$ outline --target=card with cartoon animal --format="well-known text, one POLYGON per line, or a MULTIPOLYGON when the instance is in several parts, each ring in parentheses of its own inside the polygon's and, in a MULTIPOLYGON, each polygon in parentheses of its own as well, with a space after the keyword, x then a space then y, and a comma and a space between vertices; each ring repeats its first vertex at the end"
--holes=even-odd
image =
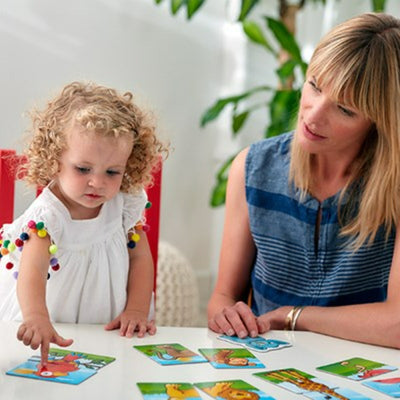
POLYGON ((158 344, 144 345, 132 346, 153 360, 162 365, 175 365, 193 363, 197 363, 208 362, 208 360, 202 356, 177 343, 170 344, 158 344))
POLYGON ((390 372, 398 369, 397 367, 386 365, 382 363, 369 360, 358 357, 353 358, 330 364, 318 367, 316 368, 319 370, 341 376, 349 379, 358 381, 378 376, 382 374, 390 372))
POLYGON ((268 395, 257 388, 253 386, 242 380, 229 380, 225 381, 221 381, 207 382, 195 383, 194 385, 215 399, 219 400, 222 399, 235 399, 258 400, 276 400, 273 397, 268 395))
POLYGON ((240 338, 236 336, 221 335, 217 338, 231 343, 238 344, 247 348, 250 350, 260 352, 265 352, 273 350, 277 350, 283 348, 292 346, 291 343, 285 341, 274 339, 267 339, 260 336, 252 337, 240 338))
POLYGON ((244 348, 203 348, 198 350, 202 355, 208 359, 213 367, 220 369, 221 368, 265 368, 265 365, 259 360, 248 350, 244 348))
POLYGON ((361 394, 355 392, 346 388, 341 387, 322 380, 313 375, 307 373, 293 368, 287 368, 289 369, 284 369, 261 372, 252 374, 269 382, 277 385, 294 393, 303 395, 311 399, 318 400, 323 400, 329 398, 336 399, 359 400, 371 400, 371 399, 361 394))
POLYGON ((143 396, 145 400, 177 399, 202 400, 196 388, 190 383, 186 383, 180 382, 176 383, 148 382, 138 382, 137 385, 143 396))
POLYGON ((51 349, 49 353, 48 363, 46 367, 42 367, 40 363, 40 356, 33 356, 25 362, 6 372, 6 374, 15 376, 71 384, 78 384, 97 373, 97 369, 88 367, 86 364, 90 364, 89 359, 85 357, 89 354, 70 351, 61 351, 66 354, 62 354, 58 353, 59 349, 51 349), (59 355, 54 355, 55 353, 59 355))
MULTIPOLYGON (((66 356, 69 355, 76 357, 76 362, 90 369, 94 370, 98 370, 106 366, 112 362, 116 359, 113 357, 93 354, 76 351, 64 350, 66 349, 51 348, 49 351, 49 355, 56 360, 61 359, 66 356)), ((40 363, 40 356, 33 356, 32 359, 37 358, 40 363)))
POLYGON ((385 394, 394 398, 400 398, 400 377, 392 377, 394 378, 390 378, 368 381, 362 382, 362 384, 373 389, 385 394))

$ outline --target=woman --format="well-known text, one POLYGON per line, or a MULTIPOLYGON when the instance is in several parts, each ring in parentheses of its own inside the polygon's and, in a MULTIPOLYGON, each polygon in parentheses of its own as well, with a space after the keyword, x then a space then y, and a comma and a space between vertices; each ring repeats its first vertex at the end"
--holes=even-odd
POLYGON ((389 15, 369 13, 358 16, 338 26, 325 36, 317 47, 310 62, 302 94, 295 132, 259 142, 242 151, 233 162, 228 181, 225 222, 218 279, 208 307, 209 327, 216 332, 242 337, 256 335, 272 329, 308 330, 352 340, 400 348, 400 239, 395 230, 400 218, 400 20, 389 15), (250 285, 252 289, 251 308, 243 301, 250 285))

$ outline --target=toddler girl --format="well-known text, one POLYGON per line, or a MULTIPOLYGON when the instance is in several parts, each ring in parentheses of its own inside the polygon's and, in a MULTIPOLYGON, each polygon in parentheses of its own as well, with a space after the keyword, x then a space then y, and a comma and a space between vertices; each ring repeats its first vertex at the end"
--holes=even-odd
POLYGON ((73 82, 65 87, 59 96, 49 103, 44 111, 33 113, 33 137, 26 153, 25 178, 28 183, 44 187, 43 192, 17 220, 1 228, 0 291, 0 320, 23 320, 16 337, 34 349, 41 347, 43 366, 47 363, 49 342, 63 347, 70 345, 73 340, 61 338, 55 330, 51 322, 82 323, 106 323, 105 330, 119 329, 122 336, 132 337, 135 330, 140 338, 146 333, 155 334, 155 323, 149 317, 153 286, 153 264, 143 224, 143 213, 148 199, 143 187, 151 183, 152 173, 166 148, 155 136, 153 127, 149 125, 143 113, 132 101, 131 93, 120 95, 115 90, 90 83, 73 82))

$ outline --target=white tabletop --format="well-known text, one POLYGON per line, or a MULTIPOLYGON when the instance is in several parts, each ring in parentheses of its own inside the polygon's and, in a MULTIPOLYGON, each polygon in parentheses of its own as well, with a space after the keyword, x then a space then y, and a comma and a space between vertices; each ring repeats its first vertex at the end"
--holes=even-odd
MULTIPOLYGON (((39 400, 55 399, 59 400, 100 399, 120 400, 131 399, 140 400, 142 397, 137 387, 136 382, 201 382, 223 380, 241 379, 255 386, 277 399, 306 399, 306 397, 292 393, 252 375, 252 373, 264 371, 264 369, 215 369, 208 363, 172 366, 161 366, 132 347, 133 345, 144 344, 179 343, 196 352, 199 348, 222 347, 238 347, 232 344, 218 340, 217 335, 205 328, 189 328, 159 327, 156 335, 130 339, 120 337, 116 331, 106 332, 101 325, 84 325, 56 324, 57 331, 66 338, 73 338, 74 342, 69 350, 115 357, 115 361, 99 370, 97 374, 76 386, 5 375, 6 371, 15 367, 25 361, 31 356, 39 353, 25 346, 16 339, 17 323, 0 322, 0 400, 20 399, 39 400)), ((307 332, 270 331, 265 337, 290 341, 294 346, 265 353, 253 352, 266 366, 266 370, 293 367, 368 396, 372 399, 387 399, 391 398, 354 381, 315 370, 316 367, 354 357, 360 357, 400 367, 400 352, 397 350, 351 342, 307 332)), ((400 370, 380 376, 382 378, 400 376, 400 370)), ((200 390, 200 394, 203 399, 212 399, 200 390)))

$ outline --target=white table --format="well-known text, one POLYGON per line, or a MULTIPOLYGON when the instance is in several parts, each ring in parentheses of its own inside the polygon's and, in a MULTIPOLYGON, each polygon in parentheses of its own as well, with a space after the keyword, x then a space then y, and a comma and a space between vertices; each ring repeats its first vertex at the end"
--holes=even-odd
MULTIPOLYGON (((228 343, 216 339, 217 335, 204 328, 187 328, 159 327, 156 336, 129 339, 120 337, 116 331, 106 333, 101 325, 86 325, 56 324, 57 331, 65 337, 74 339, 71 350, 116 357, 115 361, 99 370, 97 374, 77 386, 22 378, 5 375, 6 371, 25 361, 32 355, 39 353, 25 346, 16 339, 17 323, 0 322, 0 400, 24 399, 31 400, 97 399, 122 400, 128 399, 141 400, 142 396, 136 385, 137 382, 195 382, 242 379, 264 391, 278 400, 306 399, 306 397, 292 393, 252 375, 252 373, 264 371, 259 369, 233 370, 214 369, 209 363, 173 366, 161 366, 131 347, 138 344, 179 343, 196 352, 198 348, 217 347, 237 347, 228 343)), ((400 367, 400 351, 342 340, 307 332, 270 331, 265 337, 286 340, 292 342, 292 347, 266 353, 254 353, 265 364, 267 370, 294 367, 363 394, 373 399, 392 399, 390 397, 368 388, 357 382, 315 370, 319 366, 353 357, 361 357, 400 367)), ((380 376, 384 378, 400 376, 400 370, 380 376)), ((199 392, 203 399, 212 399, 207 394, 199 392)))

